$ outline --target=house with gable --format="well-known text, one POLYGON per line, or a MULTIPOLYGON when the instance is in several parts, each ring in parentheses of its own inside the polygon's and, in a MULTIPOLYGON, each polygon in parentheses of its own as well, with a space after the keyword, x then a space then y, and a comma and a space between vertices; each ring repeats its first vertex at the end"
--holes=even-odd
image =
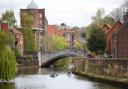
POLYGON ((112 37, 112 52, 111 53, 113 57, 118 58, 128 58, 128 11, 124 17, 124 22, 118 31, 113 34, 112 37))
POLYGON ((106 37, 106 51, 109 56, 111 56, 112 46, 112 35, 120 30, 120 29, 122 25, 123 24, 119 21, 118 21, 111 27, 110 25, 106 24, 102 27, 104 28, 102 28, 105 33, 106 37))

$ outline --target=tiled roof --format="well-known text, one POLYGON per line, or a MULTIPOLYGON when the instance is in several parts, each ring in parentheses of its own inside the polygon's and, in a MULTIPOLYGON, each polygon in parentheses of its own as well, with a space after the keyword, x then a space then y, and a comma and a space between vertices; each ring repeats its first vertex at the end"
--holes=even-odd
MULTIPOLYGON (((116 26, 120 24, 120 26, 121 28, 122 24, 120 21, 117 21, 113 26, 109 32, 108 34, 112 32, 113 30, 113 28, 114 30, 116 26)), ((115 31, 113 32, 118 32, 118 31, 120 28, 119 28, 115 31)))

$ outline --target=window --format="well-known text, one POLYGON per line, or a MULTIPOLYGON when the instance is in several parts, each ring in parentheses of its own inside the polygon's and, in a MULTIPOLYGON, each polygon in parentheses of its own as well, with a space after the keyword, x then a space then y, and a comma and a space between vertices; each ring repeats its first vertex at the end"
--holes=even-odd
POLYGON ((39 14, 40 19, 42 19, 42 13, 39 14))

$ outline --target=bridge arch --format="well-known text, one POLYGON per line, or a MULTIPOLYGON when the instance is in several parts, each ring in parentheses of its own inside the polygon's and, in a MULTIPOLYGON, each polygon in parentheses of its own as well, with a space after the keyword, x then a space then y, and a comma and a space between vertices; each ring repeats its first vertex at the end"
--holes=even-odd
MULTIPOLYGON (((79 50, 73 49, 68 49, 58 52, 56 52, 52 54, 53 53, 48 53, 44 55, 41 56, 43 56, 47 55, 48 57, 49 58, 41 63, 41 67, 48 67, 57 61, 63 59, 61 58, 72 57, 78 56, 82 57, 86 57, 87 52, 79 50), (52 56, 50 58, 50 55, 54 55, 52 56)), ((46 58, 45 56, 44 58, 46 58)))

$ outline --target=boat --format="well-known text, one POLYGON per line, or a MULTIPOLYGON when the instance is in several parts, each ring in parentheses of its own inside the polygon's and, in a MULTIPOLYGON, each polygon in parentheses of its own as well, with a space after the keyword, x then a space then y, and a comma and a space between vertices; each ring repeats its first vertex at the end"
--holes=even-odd
POLYGON ((68 71, 67 74, 67 76, 71 76, 72 72, 70 71, 68 71))
POLYGON ((54 78, 56 75, 54 74, 50 74, 50 77, 54 78))
POLYGON ((59 75, 53 73, 49 75, 51 76, 49 77, 53 77, 52 78, 59 75))

